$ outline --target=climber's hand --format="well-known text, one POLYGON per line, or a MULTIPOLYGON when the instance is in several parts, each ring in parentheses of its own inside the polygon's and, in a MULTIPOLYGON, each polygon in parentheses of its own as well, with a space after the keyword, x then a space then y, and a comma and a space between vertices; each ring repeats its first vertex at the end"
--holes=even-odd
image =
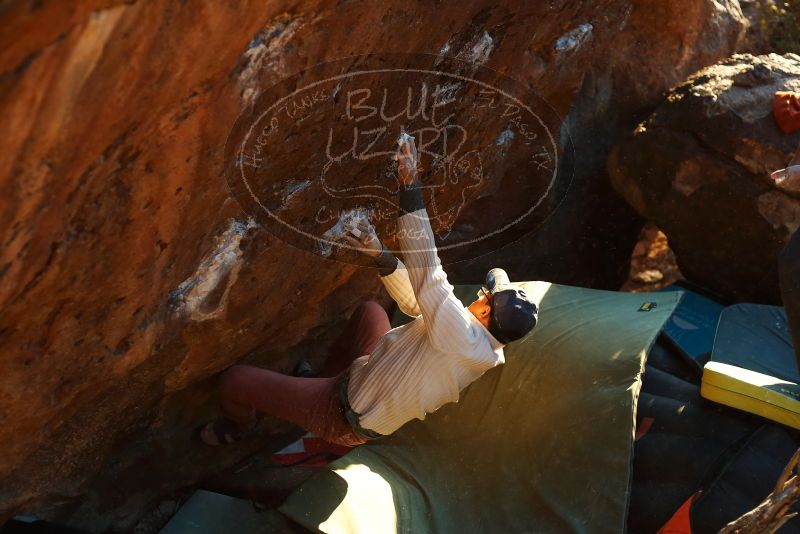
POLYGON ((776 187, 785 191, 800 192, 800 165, 794 165, 772 173, 771 177, 776 187))
POLYGON ((350 246, 367 255, 373 257, 377 257, 381 252, 383 248, 382 244, 373 226, 369 223, 360 219, 354 228, 355 232, 345 234, 344 239, 350 246))
POLYGON ((399 142, 399 146, 394 158, 398 163, 398 175, 401 183, 405 188, 418 182, 418 173, 419 161, 414 139, 412 136, 407 136, 399 142))
POLYGON ((793 158, 789 163, 787 168, 776 171, 771 174, 771 178, 777 187, 787 191, 800 192, 800 146, 799 146, 793 158))

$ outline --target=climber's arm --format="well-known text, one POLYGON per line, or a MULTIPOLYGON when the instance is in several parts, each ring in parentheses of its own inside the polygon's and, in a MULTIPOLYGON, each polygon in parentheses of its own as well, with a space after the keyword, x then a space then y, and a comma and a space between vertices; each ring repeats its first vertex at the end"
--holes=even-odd
POLYGON ((418 175, 418 158, 412 137, 401 137, 397 156, 400 187, 400 215, 398 219, 398 240, 403 257, 407 265, 407 275, 426 328, 429 341, 441 351, 465 354, 470 352, 480 339, 467 310, 456 297, 441 264, 428 214, 425 208, 421 185, 418 175))
POLYGON ((405 265, 397 258, 392 253, 393 263, 394 265, 389 272, 379 265, 379 271, 381 274, 381 280, 390 295, 397 303, 400 310, 405 314, 411 317, 415 317, 421 314, 409 277, 408 271, 405 265))
POLYGON ((394 299, 401 311, 412 318, 421 314, 411 285, 406 267, 398 258, 381 243, 373 226, 360 221, 356 227, 358 231, 358 237, 352 236, 344 236, 348 243, 373 258, 380 274, 381 280, 390 296, 394 299))

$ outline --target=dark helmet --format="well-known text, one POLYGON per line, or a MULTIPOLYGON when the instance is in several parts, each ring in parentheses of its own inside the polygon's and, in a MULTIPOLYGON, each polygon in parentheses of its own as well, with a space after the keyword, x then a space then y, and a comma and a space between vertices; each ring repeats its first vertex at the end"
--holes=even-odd
POLYGON ((492 311, 490 316, 489 331, 500 342, 506 344, 521 338, 533 329, 537 322, 538 316, 538 307, 522 287, 511 283, 506 272, 499 268, 494 268, 487 273, 486 286, 491 298, 492 311))

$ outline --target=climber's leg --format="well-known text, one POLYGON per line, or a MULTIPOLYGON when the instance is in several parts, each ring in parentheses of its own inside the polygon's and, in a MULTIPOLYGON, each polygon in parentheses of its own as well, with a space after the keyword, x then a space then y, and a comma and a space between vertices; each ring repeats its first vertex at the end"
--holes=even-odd
POLYGON ((796 231, 791 237, 780 256, 779 263, 780 288, 783 302, 787 315, 789 329, 791 334, 798 368, 800 368, 800 231, 796 231))
POLYGON ((365 442, 353 433, 352 428, 345 418, 335 387, 337 378, 355 358, 370 353, 380 338, 390 327, 387 314, 377 302, 369 301, 359 306, 354 312, 330 349, 323 373, 332 376, 325 378, 293 377, 248 365, 236 365, 223 372, 220 381, 220 402, 228 423, 224 420, 209 424, 200 435, 207 444, 225 443, 237 440, 255 421, 255 412, 261 412, 293 423, 330 442, 348 445, 355 445, 365 442))
POLYGON ((220 389, 221 405, 226 416, 244 428, 253 423, 256 411, 293 423, 311 432, 329 442, 347 445, 356 445, 364 442, 353 433, 343 413, 335 391, 336 377, 324 378, 313 378, 293 377, 248 365, 235 365, 224 372, 221 378, 220 389))
POLYGON ((391 329, 389 318, 382 306, 374 301, 368 301, 359 305, 352 314, 345 326, 330 349, 324 366, 320 373, 321 376, 335 376, 346 370, 355 359, 371 352, 381 337, 391 329))

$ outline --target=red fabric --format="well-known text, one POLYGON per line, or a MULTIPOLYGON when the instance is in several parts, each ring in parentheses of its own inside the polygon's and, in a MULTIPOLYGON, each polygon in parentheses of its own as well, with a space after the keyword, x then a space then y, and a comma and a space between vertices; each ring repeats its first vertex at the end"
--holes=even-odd
POLYGON ((639 424, 637 426, 635 434, 635 441, 637 441, 643 437, 651 429, 654 419, 650 417, 643 417, 639 424))
POLYGON ((370 354, 382 336, 391 329, 390 320, 382 306, 374 301, 367 301, 359 306, 354 312, 338 337, 329 350, 325 365, 320 372, 320 376, 336 376, 346 370, 355 359, 366 354, 370 354))
POLYGON ((334 387, 339 373, 343 372, 355 358, 370 353, 382 335, 390 329, 389 319, 385 311, 377 302, 369 301, 359 306, 352 315, 329 351, 323 374, 336 373, 336 375, 323 378, 292 377, 250 365, 236 365, 228 369, 222 374, 220 384, 220 401, 224 413, 233 420, 245 424, 252 420, 256 410, 293 423, 313 433, 328 442, 346 446, 355 446, 365 442, 355 434, 344 416, 334 387))
POLYGON ((791 134, 800 129, 800 93, 786 92, 775 92, 773 103, 773 115, 778 125, 785 135, 791 134))
POLYGON ((271 460, 275 463, 281 465, 292 465, 301 464, 305 467, 325 467, 333 457, 340 457, 347 453, 352 448, 346 446, 338 445, 329 443, 315 436, 309 435, 304 437, 280 451, 271 455, 271 460))
POLYGON ((658 534, 691 534, 691 519, 690 515, 691 511, 691 507, 698 494, 694 494, 684 502, 670 519, 658 532, 658 534))

